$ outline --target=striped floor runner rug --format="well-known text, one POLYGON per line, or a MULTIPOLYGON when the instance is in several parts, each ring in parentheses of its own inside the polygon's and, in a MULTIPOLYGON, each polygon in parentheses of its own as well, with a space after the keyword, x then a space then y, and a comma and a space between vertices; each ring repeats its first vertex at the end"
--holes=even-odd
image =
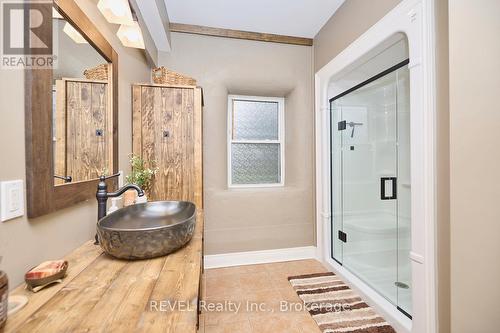
POLYGON ((394 329, 339 278, 334 273, 329 272, 288 277, 289 281, 311 315, 316 322, 323 333, 395 333, 394 329))

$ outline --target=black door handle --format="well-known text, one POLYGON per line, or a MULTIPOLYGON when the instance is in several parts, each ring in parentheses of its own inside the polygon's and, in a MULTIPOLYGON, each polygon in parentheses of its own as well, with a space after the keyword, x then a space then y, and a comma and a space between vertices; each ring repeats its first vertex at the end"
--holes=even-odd
POLYGON ((397 199, 397 177, 383 177, 379 180, 381 180, 380 184, 381 192, 381 200, 392 200, 397 199), (387 182, 389 182, 389 180, 392 184, 392 193, 389 195, 386 194, 387 182))

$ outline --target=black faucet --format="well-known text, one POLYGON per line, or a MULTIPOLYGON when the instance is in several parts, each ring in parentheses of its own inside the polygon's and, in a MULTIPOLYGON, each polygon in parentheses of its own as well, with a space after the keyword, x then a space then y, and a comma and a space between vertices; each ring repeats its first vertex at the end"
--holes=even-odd
MULTIPOLYGON (((121 195, 129 189, 133 189, 137 191, 139 197, 144 196, 144 191, 138 186, 134 184, 128 184, 124 186, 115 192, 108 192, 106 180, 112 178, 116 177, 120 175, 119 173, 112 175, 107 177, 103 175, 100 176, 96 194, 96 198, 98 203, 98 217, 97 222, 101 219, 106 216, 107 210, 107 199, 113 197, 117 197, 121 195)), ((96 233, 95 238, 95 245, 99 244, 98 236, 96 233)))

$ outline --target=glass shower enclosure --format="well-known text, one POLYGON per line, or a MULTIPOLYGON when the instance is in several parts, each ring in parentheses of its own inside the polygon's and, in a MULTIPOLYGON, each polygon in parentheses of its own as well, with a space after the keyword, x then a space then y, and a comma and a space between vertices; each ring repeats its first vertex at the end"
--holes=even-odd
POLYGON ((335 97, 330 100, 331 124, 331 156, 332 258, 387 299, 406 315, 411 318, 411 272, 409 255, 410 249, 411 200, 410 161, 410 92, 408 59, 335 97))

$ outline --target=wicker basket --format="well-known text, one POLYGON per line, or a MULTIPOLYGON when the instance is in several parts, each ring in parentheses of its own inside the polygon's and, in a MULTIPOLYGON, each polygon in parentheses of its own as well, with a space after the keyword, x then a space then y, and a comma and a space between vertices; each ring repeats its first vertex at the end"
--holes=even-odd
POLYGON ((162 66, 160 67, 152 69, 152 78, 154 83, 157 84, 180 85, 187 85, 196 86, 197 83, 195 79, 186 76, 173 71, 162 66))
POLYGON ((84 73, 83 73, 86 78, 86 79, 93 80, 108 80, 108 69, 109 65, 107 64, 101 64, 97 66, 96 67, 84 70, 84 73))

